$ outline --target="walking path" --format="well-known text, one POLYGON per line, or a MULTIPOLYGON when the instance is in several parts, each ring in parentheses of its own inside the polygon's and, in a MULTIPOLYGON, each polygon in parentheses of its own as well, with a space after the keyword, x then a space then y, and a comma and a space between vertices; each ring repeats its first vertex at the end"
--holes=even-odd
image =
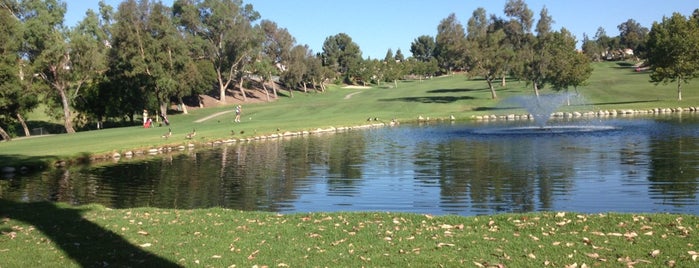
POLYGON ((193 122, 197 123, 200 123, 210 119, 224 114, 230 113, 233 111, 224 111, 216 113, 215 113, 200 119, 199 119, 193 122))
POLYGON ((344 97, 345 100, 349 99, 353 96, 357 94, 361 93, 361 91, 357 91, 359 92, 356 92, 349 94, 344 97))

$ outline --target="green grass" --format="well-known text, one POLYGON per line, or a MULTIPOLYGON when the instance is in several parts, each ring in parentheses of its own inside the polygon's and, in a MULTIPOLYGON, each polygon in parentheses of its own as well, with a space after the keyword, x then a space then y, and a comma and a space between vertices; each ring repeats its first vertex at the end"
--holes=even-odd
MULTIPOLYGON (((469 80, 465 75, 454 75, 421 81, 401 81, 398 88, 376 87, 369 89, 349 89, 332 86, 324 93, 296 93, 294 98, 283 97, 271 103, 244 104, 243 123, 233 123, 232 105, 193 110, 188 114, 170 116, 173 137, 166 139, 161 138, 168 128, 160 127, 144 129, 139 126, 106 129, 97 131, 89 131, 68 135, 64 134, 15 140, 0 143, 0 162, 12 165, 19 163, 50 163, 59 159, 78 159, 97 154, 108 154, 132 150, 184 145, 191 142, 204 142, 218 140, 237 139, 278 132, 310 130, 322 128, 367 124, 366 119, 375 117, 386 123, 394 118, 403 122, 416 120, 420 116, 443 120, 453 114, 458 120, 470 120, 473 116, 507 111, 496 110, 499 101, 491 99, 485 82, 477 79, 469 80), (219 112, 230 112, 202 122, 196 121, 219 112), (195 129, 197 134, 194 140, 185 140, 185 134, 195 129)), ((585 105, 563 109, 595 110, 669 108, 699 106, 699 86, 692 84, 683 85, 684 101, 677 101, 675 84, 657 85, 651 84, 647 73, 638 73, 617 63, 606 62, 594 64, 595 70, 587 85, 579 88, 586 101, 585 105)), ((533 94, 532 87, 521 81, 509 81, 506 88, 497 88, 499 99, 504 99, 514 95, 533 94)), ((543 88, 544 93, 551 91, 543 88)))
POLYGON ((79 207, 47 203, 22 204, 0 200, 0 267, 122 267, 126 266, 163 267, 185 266, 200 267, 496 267, 586 267, 689 267, 697 265, 699 217, 691 215, 653 214, 586 214, 551 212, 464 217, 378 212, 282 214, 259 212, 244 212, 219 208, 190 210, 178 210, 145 208, 113 210, 95 205, 79 207))

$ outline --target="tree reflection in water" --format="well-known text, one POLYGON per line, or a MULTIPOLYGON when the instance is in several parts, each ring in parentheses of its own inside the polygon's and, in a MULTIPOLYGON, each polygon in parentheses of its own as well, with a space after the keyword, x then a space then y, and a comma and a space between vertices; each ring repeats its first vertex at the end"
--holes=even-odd
POLYGON ((472 133, 472 129, 483 126, 461 125, 406 126, 255 142, 226 145, 208 150, 198 150, 140 160, 122 161, 115 165, 88 166, 47 171, 38 175, 0 180, 0 198, 16 201, 59 201, 73 204, 100 203, 113 208, 144 207, 183 208, 224 207, 236 209, 290 212, 346 210, 374 210, 442 214, 449 213, 465 215, 505 212, 524 212, 545 210, 647 212, 657 211, 699 213, 698 189, 699 135, 696 120, 685 120, 681 124, 671 120, 672 131, 667 131, 667 121, 643 120, 617 120, 608 122, 621 125, 620 131, 564 135, 490 136, 472 133))

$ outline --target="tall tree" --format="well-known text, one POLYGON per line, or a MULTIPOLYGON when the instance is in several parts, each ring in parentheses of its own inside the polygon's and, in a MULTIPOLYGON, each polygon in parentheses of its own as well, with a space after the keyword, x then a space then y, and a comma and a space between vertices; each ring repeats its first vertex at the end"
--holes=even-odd
POLYGON ((467 56, 467 64, 469 68, 469 75, 473 76, 475 75, 482 76, 486 81, 491 92, 491 97, 496 100, 497 96, 493 83, 496 78, 503 73, 507 60, 511 58, 512 50, 508 49, 505 38, 505 33, 502 28, 498 28, 488 20, 485 9, 479 7, 473 13, 467 24, 467 47, 469 52, 467 56))
POLYGON ((102 17, 92 10, 88 10, 85 17, 70 33, 71 59, 71 66, 76 82, 80 82, 78 88, 74 94, 76 99, 74 107, 84 115, 92 116, 98 123, 98 127, 101 127, 101 123, 106 115, 106 111, 105 107, 109 105, 106 101, 98 98, 89 98, 99 93, 93 92, 99 89, 98 85, 104 78, 103 76, 107 69, 107 54, 110 48, 110 39, 109 30, 110 24, 111 8, 100 2, 102 17))
POLYGON ((323 65, 328 66, 336 72, 345 76, 346 80, 351 83, 351 77, 347 75, 351 68, 359 66, 360 61, 362 61, 362 53, 359 46, 354 42, 353 42, 351 37, 345 33, 341 33, 327 37, 323 43, 322 52, 323 65))
POLYGON ((428 35, 421 35, 412 42, 410 50, 413 57, 420 61, 425 62, 429 61, 434 58, 434 52, 436 44, 434 38, 428 35))
POLYGON ((7 141, 11 139, 10 135, 5 129, 15 118, 23 124, 25 131, 25 135, 29 135, 28 130, 22 119, 21 112, 32 109, 36 102, 35 94, 31 94, 23 89, 23 83, 24 77, 21 66, 23 63, 19 57, 21 44, 22 24, 16 15, 19 11, 19 6, 4 3, 0 5, 0 24, 4 26, 0 28, 0 46, 0 138, 7 141), (34 100, 30 104, 26 100, 32 96, 34 100))
POLYGON ((553 90, 559 91, 568 89, 568 87, 573 86, 577 92, 577 87, 581 85, 590 77, 592 70, 589 58, 582 54, 577 52, 575 47, 576 43, 575 37, 566 29, 564 28, 557 32, 553 32, 551 38, 551 44, 549 47, 552 59, 547 80, 552 86, 553 90))
POLYGON ((399 62, 403 62, 405 59, 405 57, 400 48, 398 49, 397 49, 395 54, 394 59, 399 62))
POLYGON ((63 18, 66 11, 66 4, 59 0, 28 0, 22 2, 24 14, 20 16, 25 26, 24 37, 24 57, 30 61, 32 75, 38 77, 51 89, 46 93, 52 98, 56 100, 61 108, 64 127, 67 133, 75 133, 73 122, 72 99, 84 81, 76 77, 79 73, 74 71, 71 62, 71 49, 69 44, 68 29, 63 26, 63 18))
MULTIPOLYGON (((189 19, 181 21, 188 31, 201 39, 203 44, 200 53, 212 62, 216 73, 219 90, 219 101, 225 102, 227 89, 235 84, 236 78, 242 78, 243 65, 252 63, 248 60, 253 57, 262 41, 258 31, 253 30, 252 23, 259 19, 260 15, 250 4, 243 5, 242 0, 178 0, 173 4, 177 7, 174 11, 181 16, 189 19), (193 20, 191 13, 198 13, 198 20, 193 20)), ((247 98, 243 88, 240 88, 243 98, 247 98)))
POLYGON ((589 38, 587 34, 583 34, 583 39, 581 47, 583 52, 590 60, 595 61, 601 61, 602 57, 602 50, 596 41, 589 38))
POLYGON ((635 55, 642 55, 644 52, 644 45, 646 41, 649 30, 648 28, 641 26, 641 24, 632 19, 630 19, 625 22, 617 26, 620 33, 619 36, 620 45, 626 48, 632 49, 635 55))
MULTIPOLYGON (((264 36, 262 44, 262 51, 265 55, 264 59, 268 59, 270 64, 276 68, 275 70, 264 68, 267 72, 267 75, 261 75, 264 78, 272 79, 272 73, 276 73, 280 74, 286 71, 290 56, 291 51, 296 41, 286 28, 279 28, 275 22, 268 20, 262 20, 259 25, 264 36)), ((275 99, 277 96, 276 83, 272 83, 275 99)), ((258 64, 258 68, 264 66, 264 64, 258 64)))
POLYGON ((654 22, 649 34, 647 43, 648 53, 647 63, 650 65, 652 71, 650 74, 651 81, 656 84, 673 82, 677 82, 677 92, 678 100, 682 100, 682 92, 681 85, 696 77, 699 73, 699 18, 695 17, 688 19, 679 13, 675 13, 670 17, 663 17, 662 22, 654 22))
POLYGON ((518 77, 522 77, 526 63, 532 56, 533 52, 534 37, 531 31, 533 23, 533 13, 523 0, 508 0, 505 5, 504 10, 505 16, 510 19, 498 22, 505 31, 506 39, 506 47, 515 52, 505 63, 502 77, 503 85, 505 87, 505 78, 507 74, 512 74, 518 77))
POLYGON ((451 13, 449 16, 441 21, 438 26, 435 45, 435 54, 440 66, 444 71, 449 73, 456 69, 462 69, 464 64, 463 60, 466 52, 465 49, 465 32, 463 26, 457 19, 455 14, 451 13))
POLYGON ((535 94, 538 98, 540 88, 543 88, 548 79, 553 66, 552 46, 555 46, 552 34, 551 33, 551 24, 553 23, 553 19, 548 15, 548 11, 544 6, 540 12, 540 17, 536 27, 537 33, 533 48, 533 53, 531 53, 529 58, 524 61, 525 67, 522 74, 524 79, 525 79, 532 84, 535 94))

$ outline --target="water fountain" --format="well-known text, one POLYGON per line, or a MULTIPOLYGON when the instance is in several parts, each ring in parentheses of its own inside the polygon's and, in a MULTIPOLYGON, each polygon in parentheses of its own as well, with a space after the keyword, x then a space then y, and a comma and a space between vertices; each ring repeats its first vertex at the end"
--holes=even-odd
POLYGON ((584 124, 570 125, 554 125, 548 124, 553 113, 557 111, 561 106, 572 103, 578 105, 583 103, 582 98, 578 95, 566 93, 553 93, 551 94, 543 94, 538 96, 526 95, 509 97, 501 102, 500 106, 507 107, 515 107, 525 109, 533 120, 534 125, 513 127, 479 129, 476 132, 483 134, 538 134, 540 133, 547 134, 576 133, 609 130, 615 129, 615 127, 611 126, 584 124))

